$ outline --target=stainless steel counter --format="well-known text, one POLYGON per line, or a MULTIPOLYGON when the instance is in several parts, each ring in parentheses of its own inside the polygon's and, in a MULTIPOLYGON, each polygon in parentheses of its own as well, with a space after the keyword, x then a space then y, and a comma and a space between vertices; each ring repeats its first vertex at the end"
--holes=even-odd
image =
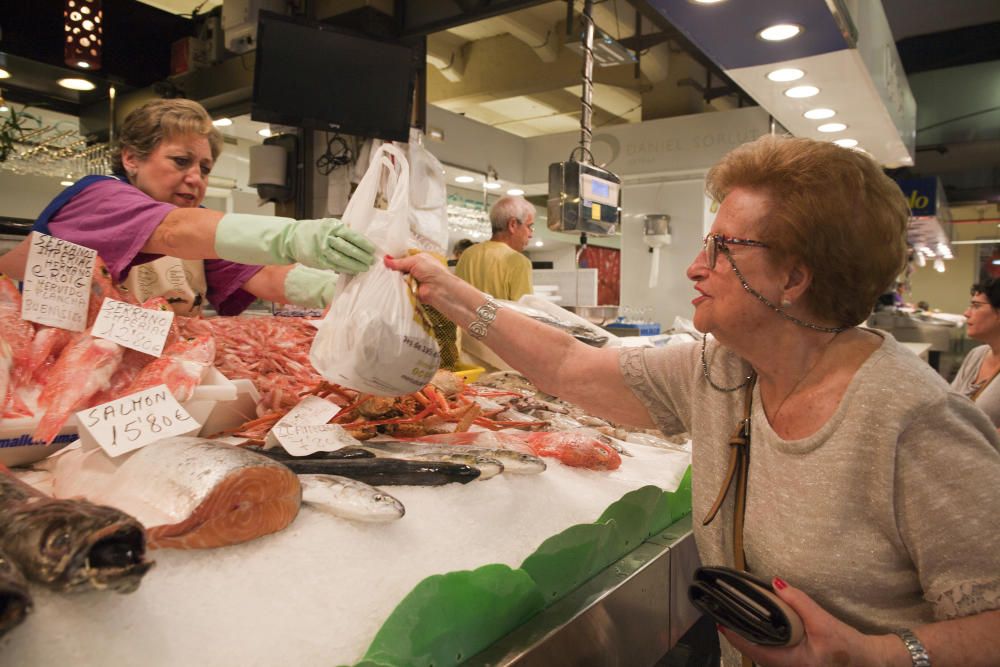
POLYGON ((522 667, 580 664, 648 667, 658 661, 698 619, 699 613, 688 603, 687 590, 699 561, 694 542, 690 515, 645 542, 636 549, 487 649, 462 664, 475 666, 514 665, 522 667))

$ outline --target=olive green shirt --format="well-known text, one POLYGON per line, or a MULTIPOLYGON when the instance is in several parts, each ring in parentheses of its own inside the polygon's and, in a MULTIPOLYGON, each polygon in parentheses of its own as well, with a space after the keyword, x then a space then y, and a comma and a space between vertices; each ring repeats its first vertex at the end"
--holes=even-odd
POLYGON ((533 293, 530 259, 504 243, 491 240, 476 244, 463 252, 456 266, 456 275, 480 290, 500 299, 516 301, 523 295, 533 293))

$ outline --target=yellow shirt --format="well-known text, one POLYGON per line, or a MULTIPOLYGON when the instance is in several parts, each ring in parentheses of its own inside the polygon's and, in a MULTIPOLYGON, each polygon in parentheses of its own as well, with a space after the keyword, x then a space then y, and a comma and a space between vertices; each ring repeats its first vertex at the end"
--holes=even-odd
POLYGON ((532 293, 531 262, 527 257, 501 242, 485 241, 471 247, 463 252, 456 266, 456 275, 477 288, 499 299, 517 301, 522 295, 532 293))

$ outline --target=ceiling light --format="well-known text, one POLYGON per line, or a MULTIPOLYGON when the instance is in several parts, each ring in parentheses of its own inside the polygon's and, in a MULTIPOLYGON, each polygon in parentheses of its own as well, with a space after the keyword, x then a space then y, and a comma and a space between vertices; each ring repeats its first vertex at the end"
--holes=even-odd
POLYGON ((778 24, 767 27, 758 33, 758 37, 767 41, 782 41, 794 37, 802 32, 802 27, 794 24, 778 24))
POLYGON ((770 72, 766 75, 768 79, 775 82, 788 82, 797 80, 803 77, 805 73, 803 70, 795 68, 782 68, 770 72))
POLYGON ((725 1, 726 0, 689 0, 696 4, 702 4, 706 5, 715 4, 725 1))
POLYGON ((101 58, 103 35, 101 0, 65 0, 63 15, 64 19, 64 62, 71 67, 96 70, 101 68, 101 58))
POLYGON ((818 126, 817 131, 825 133, 830 133, 839 132, 844 130, 848 127, 846 124, 838 122, 831 122, 833 123, 828 123, 818 126))
POLYGON ((6 69, 0 68, 0 79, 3 79, 10 78, 10 74, 6 69))
POLYGON ((58 80, 59 85, 68 89, 80 91, 90 91, 95 89, 95 85, 88 80, 77 78, 65 78, 58 80))
POLYGON ((213 125, 217 127, 227 127, 233 124, 232 118, 224 117, 213 120, 213 125))
POLYGON ((815 108, 807 111, 803 114, 805 118, 813 120, 820 120, 833 117, 836 113, 834 110, 826 108, 815 108))
POLYGON ((474 177, 466 175, 463 175, 455 177, 455 181, 459 183, 471 183, 475 181, 474 177))
POLYGON ((833 143, 844 148, 854 148, 858 145, 858 141, 854 139, 848 138, 835 140, 833 143))
POLYGON ((258 130, 257 134, 262 137, 267 138, 273 135, 270 129, 271 128, 264 128, 259 130, 258 130))
POLYGON ((60 183, 61 186, 70 186, 74 184, 74 181, 70 180, 61 180, 60 183))
POLYGON ((787 96, 791 98, 805 98, 814 96, 818 94, 819 90, 816 86, 804 85, 787 89, 784 93, 787 96))
POLYGON ((9 112, 10 108, 4 104, 0 106, 0 113, 5 113, 9 112))
POLYGON ((537 240, 534 245, 536 246, 534 247, 543 247, 544 244, 542 240, 537 240))
POLYGON ((520 196, 524 194, 524 190, 517 188, 511 188, 506 191, 506 194, 512 196, 520 196))
POLYGON ((494 181, 485 181, 484 184, 484 188, 491 190, 501 189, 501 183, 494 181))

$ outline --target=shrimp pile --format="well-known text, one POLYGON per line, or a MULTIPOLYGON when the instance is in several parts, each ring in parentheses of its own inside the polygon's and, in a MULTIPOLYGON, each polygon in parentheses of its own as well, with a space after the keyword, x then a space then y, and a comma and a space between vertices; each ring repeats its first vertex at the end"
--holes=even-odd
POLYGON ((282 410, 286 412, 297 404, 304 394, 318 392, 325 381, 312 366, 308 357, 316 329, 307 319, 296 317, 216 317, 208 319, 184 318, 180 316, 177 320, 181 333, 188 336, 211 335, 216 341, 215 365, 228 379, 250 379, 261 394, 258 410, 259 416, 282 410))

